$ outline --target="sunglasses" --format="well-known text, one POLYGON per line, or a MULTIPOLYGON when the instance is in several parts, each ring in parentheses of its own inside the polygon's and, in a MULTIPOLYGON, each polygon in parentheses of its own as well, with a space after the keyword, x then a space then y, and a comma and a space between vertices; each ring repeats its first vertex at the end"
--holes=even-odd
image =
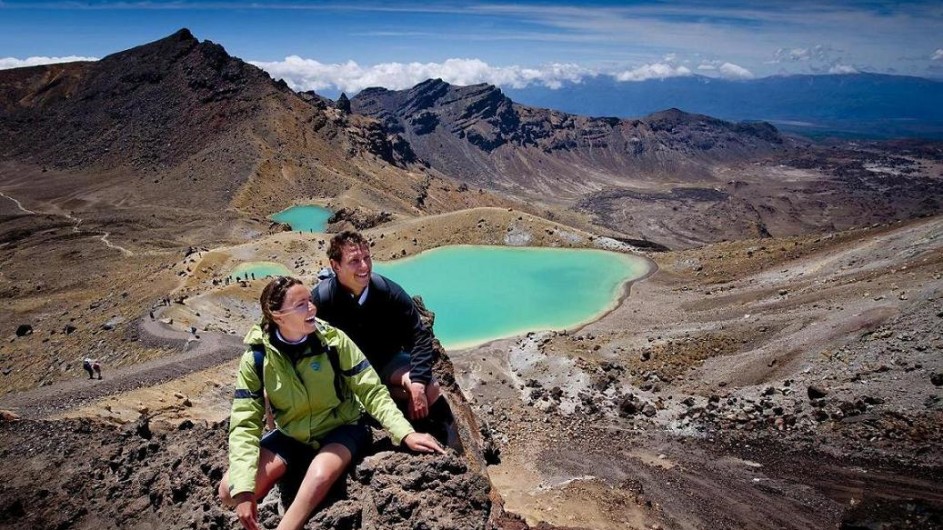
POLYGON ((282 310, 272 311, 273 314, 281 315, 293 313, 307 313, 310 306, 314 306, 313 300, 309 299, 298 304, 293 307, 286 309, 282 310))

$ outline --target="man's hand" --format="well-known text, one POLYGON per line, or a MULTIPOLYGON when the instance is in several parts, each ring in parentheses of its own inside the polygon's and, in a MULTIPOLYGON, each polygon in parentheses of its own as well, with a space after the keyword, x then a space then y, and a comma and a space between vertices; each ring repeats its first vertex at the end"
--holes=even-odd
POLYGON ((424 384, 416 382, 412 382, 409 386, 409 406, 408 411, 410 420, 419 420, 425 418, 428 414, 428 404, 426 394, 426 389, 424 384))
POLYGON ((253 492, 244 492, 235 496, 233 499, 236 503, 235 512, 239 519, 243 527, 247 530, 259 530, 258 521, 257 504, 253 492))
POLYGON ((402 442, 413 451, 421 453, 428 453, 437 452, 441 454, 445 454, 445 451, 435 438, 431 434, 414 432, 407 435, 402 442))

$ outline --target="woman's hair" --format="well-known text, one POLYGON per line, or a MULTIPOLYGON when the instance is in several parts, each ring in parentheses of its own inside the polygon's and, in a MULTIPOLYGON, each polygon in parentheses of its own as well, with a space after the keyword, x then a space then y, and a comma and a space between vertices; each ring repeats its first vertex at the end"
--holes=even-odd
POLYGON ((260 297, 260 302, 262 313, 262 329, 269 332, 271 326, 274 322, 273 311, 278 311, 284 302, 287 292, 291 287, 302 283, 299 279, 287 276, 279 276, 268 283, 264 288, 260 297))

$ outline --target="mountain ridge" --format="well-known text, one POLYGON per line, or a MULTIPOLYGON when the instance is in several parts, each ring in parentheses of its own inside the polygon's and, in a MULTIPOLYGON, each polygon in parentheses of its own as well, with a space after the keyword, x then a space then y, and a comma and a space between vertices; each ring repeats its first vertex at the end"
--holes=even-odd
POLYGON ((387 128, 405 136, 419 156, 441 171, 473 184, 537 192, 552 191, 571 194, 629 182, 633 178, 649 179, 652 174, 663 174, 696 161, 739 159, 780 150, 785 141, 770 124, 732 124, 711 117, 668 110, 640 120, 625 120, 609 117, 589 117, 517 104, 494 85, 482 84, 458 87, 436 79, 423 82, 408 90, 392 91, 380 88, 366 89, 351 100, 353 110, 383 121, 387 128), (581 181, 581 186, 571 187, 567 182, 581 181))
POLYGON ((415 214, 425 209, 433 212, 453 210, 453 203, 473 206, 505 203, 488 195, 457 200, 444 190, 443 175, 427 172, 408 145, 370 118, 344 112, 296 93, 258 68, 228 54, 220 44, 197 40, 189 30, 183 29, 163 39, 109 55, 99 61, 0 71, 0 157, 43 170, 39 177, 51 181, 47 168, 75 175, 95 175, 96 184, 127 196, 128 182, 134 182, 133 193, 141 200, 165 205, 240 209, 265 216, 305 197, 349 200, 348 206, 415 214))
POLYGON ((770 120, 792 132, 816 136, 844 133, 874 138, 911 137, 943 138, 943 113, 935 103, 943 97, 943 81, 918 77, 860 73, 852 74, 772 76, 748 80, 729 80, 695 75, 633 82, 621 82, 606 76, 586 78, 577 84, 566 82, 556 89, 538 86, 504 89, 512 98, 527 104, 554 108, 580 114, 637 117, 671 106, 728 120, 770 120))

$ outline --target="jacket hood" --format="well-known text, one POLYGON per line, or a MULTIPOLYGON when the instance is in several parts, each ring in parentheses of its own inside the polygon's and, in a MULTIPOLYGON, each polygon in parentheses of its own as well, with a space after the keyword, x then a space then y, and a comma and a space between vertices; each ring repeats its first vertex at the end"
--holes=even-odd
POLYGON ((261 323, 256 323, 258 324, 253 325, 245 336, 243 340, 244 344, 251 345, 266 342, 266 333, 262 329, 261 323))

